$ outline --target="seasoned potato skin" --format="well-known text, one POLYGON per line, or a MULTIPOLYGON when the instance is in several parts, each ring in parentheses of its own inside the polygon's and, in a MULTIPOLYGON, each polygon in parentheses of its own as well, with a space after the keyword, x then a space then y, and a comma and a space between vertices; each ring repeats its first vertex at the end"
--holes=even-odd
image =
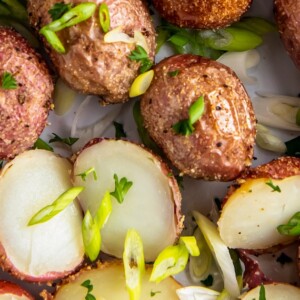
POLYGON ((46 65, 38 54, 30 47, 25 39, 14 30, 4 27, 0 27, 0 77, 3 77, 4 72, 8 72, 12 74, 17 82, 18 86, 16 89, 3 89, 0 84, 0 159, 10 159, 29 148, 32 147, 45 126, 48 114, 51 104, 51 100, 53 89, 53 82, 46 65))
MULTIPOLYGON (((99 6, 104 1, 94 0, 90 0, 98 5, 95 14, 89 19, 81 23, 58 32, 57 34, 65 46, 67 53, 62 55, 54 51, 48 43, 44 40, 46 46, 53 62, 60 76, 73 88, 78 91, 83 93, 99 95, 104 103, 112 103, 123 102, 129 99, 128 91, 133 81, 138 74, 139 62, 131 61, 128 57, 131 52, 135 48, 135 44, 130 44, 118 42, 114 43, 103 43, 104 32, 100 29, 98 12, 99 6)), ((108 5, 110 16, 111 26, 110 30, 119 26, 123 26, 123 32, 133 37, 134 30, 142 32, 145 37, 150 50, 149 57, 154 61, 155 49, 155 30, 147 8, 141 0, 108 0, 104 2, 108 5)), ((27 2, 31 25, 38 30, 45 25, 52 21, 48 12, 48 10, 56 3, 62 2, 59 0, 52 0, 48 1, 38 0, 31 0, 27 2)), ((76 6, 84 1, 76 1, 67 0, 63 3, 72 3, 76 6)))
POLYGON ((207 0, 203 1, 195 0, 183 0, 179 1, 175 0, 153 0, 153 3, 158 12, 169 22, 181 27, 204 29, 215 29, 225 27, 240 19, 241 15, 246 12, 253 0, 207 0))
POLYGON ((217 62, 199 56, 189 55, 178 55, 165 59, 154 67, 155 75, 151 85, 141 100, 141 112, 144 118, 145 126, 154 140, 163 150, 172 163, 184 174, 197 178, 202 178, 208 180, 215 180, 228 181, 234 179, 243 171, 245 167, 250 165, 253 154, 253 148, 256 130, 255 125, 255 117, 250 100, 243 86, 232 70, 217 62), (194 124, 195 130, 189 137, 174 133, 172 126, 181 120, 188 118, 188 108, 202 95, 204 96, 205 110, 200 120, 194 124), (180 71, 177 76, 172 76, 168 73, 176 70, 180 71))
POLYGON ((300 69, 300 25, 299 27, 300 19, 300 0, 275 0, 274 5, 275 19, 278 26, 279 32, 284 45, 291 58, 297 67, 300 69))
POLYGON ((28 298, 26 299, 34 300, 34 299, 29 293, 19 286, 13 283, 6 281, 0 281, 0 298, 1 296, 1 295, 10 294, 12 294, 16 296, 23 297, 21 296, 28 298))

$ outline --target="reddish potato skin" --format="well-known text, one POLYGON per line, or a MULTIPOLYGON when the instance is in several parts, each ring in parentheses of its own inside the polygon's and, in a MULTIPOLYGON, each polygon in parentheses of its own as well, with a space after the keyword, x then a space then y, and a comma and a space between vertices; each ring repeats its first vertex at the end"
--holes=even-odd
POLYGON ((196 178, 210 180, 228 181, 238 177, 245 167, 250 165, 253 154, 253 148, 256 131, 255 126, 255 118, 250 99, 242 84, 232 70, 217 62, 199 56, 189 55, 178 55, 165 59, 154 67, 155 75, 150 87, 143 96, 141 102, 141 112, 143 116, 145 126, 154 140, 163 150, 172 163, 184 174, 196 178), (190 136, 184 136, 175 132, 172 126, 181 120, 188 119, 188 108, 202 95, 204 96, 205 110, 200 120, 194 124, 195 130, 190 136), (168 73, 176 70, 180 71, 177 76, 172 76, 168 73))
POLYGON ((274 7, 275 19, 278 26, 279 32, 284 45, 291 58, 297 67, 300 69, 300 29, 299 25, 300 19, 299 15, 300 15, 300 0, 274 0, 274 7))
POLYGON ((0 27, 0 77, 2 78, 4 72, 8 72, 12 74, 17 82, 18 86, 16 89, 5 89, 0 86, 0 159, 10 159, 29 148, 32 147, 45 126, 48 114, 51 104, 51 98, 54 86, 50 75, 46 65, 38 54, 32 49, 24 38, 12 29, 5 27, 0 27))
POLYGON ((1 296, 1 295, 10 294, 12 294, 16 296, 24 296, 28 298, 30 300, 34 300, 34 297, 29 294, 29 293, 19 286, 13 283, 6 281, 0 281, 0 298, 1 296))
POLYGON ((180 27, 184 27, 202 29, 215 29, 225 27, 236 21, 238 21, 243 13, 245 13, 250 6, 252 0, 207 0, 203 1, 195 0, 183 0, 179 1, 173 0, 153 0, 153 3, 158 12, 168 21, 180 27))
MULTIPOLYGON (((151 60, 154 60, 155 50, 155 30, 150 15, 146 6, 141 0, 90 0, 98 5, 94 15, 90 19, 69 28, 63 30, 57 33, 66 48, 67 53, 63 55, 58 53, 44 40, 45 45, 54 64, 61 78, 74 89, 82 93, 99 95, 103 103, 113 103, 124 102, 128 100, 130 86, 137 75, 140 64, 138 62, 130 60, 128 57, 135 48, 135 44, 119 43, 103 43, 104 32, 100 29, 98 9, 101 3, 105 2, 108 7, 110 16, 111 26, 110 30, 123 25, 123 32, 133 37, 134 30, 142 32, 145 37, 150 50, 149 56, 151 60)), ((31 25, 37 30, 52 21, 48 12, 56 2, 60 4, 61 0, 28 0, 28 8, 31 25)), ((63 3, 71 3, 75 6, 83 2, 78 0, 67 0, 63 3)))

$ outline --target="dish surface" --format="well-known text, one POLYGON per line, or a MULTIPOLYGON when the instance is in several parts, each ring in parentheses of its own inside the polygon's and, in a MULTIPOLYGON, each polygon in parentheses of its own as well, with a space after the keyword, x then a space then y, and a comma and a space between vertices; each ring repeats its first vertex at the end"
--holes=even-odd
MULTIPOLYGON (((271 33, 265 37, 263 45, 258 48, 260 55, 260 63, 249 71, 249 75, 257 79, 255 83, 251 85, 244 84, 251 98, 255 97, 257 91, 293 96, 299 95, 300 91, 300 71, 296 69, 291 60, 288 56, 280 40, 278 33, 271 33)), ((225 194, 229 183, 197 181, 186 177, 183 182, 183 213, 186 215, 187 223, 191 217, 191 210, 197 210, 205 214, 210 211, 214 198, 222 198, 225 194)), ((92 124, 111 111, 121 109, 115 120, 124 125, 124 129, 129 140, 140 142, 133 117, 132 112, 133 105, 135 100, 131 100, 130 102, 123 105, 118 105, 102 107, 99 104, 96 97, 93 97, 81 114, 79 122, 80 127, 85 127, 92 124)), ((290 247, 274 255, 264 255, 258 258, 262 263, 264 272, 274 280, 296 283, 298 277, 295 263, 282 266, 280 263, 276 262, 276 258, 283 252, 294 258, 296 257, 296 251, 295 247, 290 247)), ((44 131, 41 138, 48 142, 51 137, 53 132, 62 137, 67 137, 71 136, 71 128, 77 110, 83 100, 86 96, 77 94, 75 103, 64 116, 56 116, 55 112, 51 112, 49 118, 49 124, 44 131)), ((262 1, 258 0, 254 0, 251 8, 246 15, 263 17, 272 20, 273 0, 268 0, 262 1)), ((253 161, 253 166, 267 162, 279 155, 260 149, 256 147, 254 156, 258 159, 253 161)), ((5 273, 0 273, 0 279, 9 279, 19 283, 34 294, 37 300, 38 294, 43 287, 15 280, 9 275, 5 273)), ((289 140, 299 135, 299 132, 291 132, 275 129, 270 130, 285 141, 289 140)), ((171 50, 168 46, 164 46, 157 55, 156 62, 172 54, 171 50)), ((179 281, 185 285, 195 285, 189 280, 188 272, 184 272, 176 277, 179 281)), ((115 137, 115 130, 112 124, 106 128, 103 136, 108 137, 115 137)), ((68 155, 63 148, 56 148, 55 151, 64 155, 68 155)))

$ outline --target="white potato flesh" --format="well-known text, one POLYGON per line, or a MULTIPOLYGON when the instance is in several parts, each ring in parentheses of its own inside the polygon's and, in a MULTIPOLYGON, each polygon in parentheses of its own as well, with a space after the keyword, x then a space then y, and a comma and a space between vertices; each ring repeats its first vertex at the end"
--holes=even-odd
POLYGON ((123 203, 118 203, 116 199, 112 196, 112 212, 105 226, 101 231, 102 239, 102 251, 111 255, 121 258, 123 251, 125 237, 128 229, 133 228, 137 230, 143 241, 145 257, 145 261, 154 261, 158 254, 167 246, 173 244, 176 238, 176 228, 174 196, 169 181, 170 177, 162 172, 161 163, 149 152, 139 146, 129 142, 110 140, 104 140, 87 148, 80 153, 74 165, 74 175, 79 174, 92 167, 96 170, 98 180, 94 180, 93 176, 89 175, 84 182, 80 176, 75 176, 75 185, 81 185, 85 186, 85 190, 79 195, 79 200, 84 210, 89 209, 94 216, 106 191, 113 192, 115 187, 114 174, 117 174, 119 181, 123 176, 133 183, 125 197, 123 203))
POLYGON ((48 273, 55 273, 71 271, 82 262, 84 252, 81 233, 82 214, 79 205, 75 202, 71 204, 63 211, 45 223, 32 226, 27 225, 32 216, 44 207, 55 201, 60 195, 71 187, 70 174, 72 166, 66 159, 57 156, 51 152, 43 150, 32 150, 22 154, 6 165, 0 177, 0 240, 9 261, 15 270, 28 277, 39 278, 47 280, 48 273))
POLYGON ((3 294, 5 295, 0 295, 0 300, 29 300, 31 299, 25 296, 19 296, 12 294, 3 294))
POLYGON ((256 249, 266 249, 279 244, 285 244, 296 238, 282 235, 277 231, 277 227, 282 224, 286 224, 293 215, 300 210, 300 203, 299 199, 300 191, 300 175, 285 178, 281 180, 272 180, 273 186, 279 186, 281 192, 274 191, 267 183, 271 180, 267 178, 251 179, 247 179, 227 200, 222 210, 218 224, 221 237, 227 246, 231 248, 256 249))
MULTIPOLYGON (((117 264, 109 264, 105 266, 101 266, 100 268, 83 272, 72 282, 62 286, 58 291, 53 300, 67 300, 65 299, 80 300, 85 299, 87 292, 87 288, 80 286, 84 281, 89 280, 93 287, 91 294, 94 295, 97 300, 129 300, 129 294, 126 288, 124 269, 123 265, 121 263, 117 264)), ((149 282, 149 279, 151 274, 152 268, 148 267, 142 279, 140 300, 147 300, 151 299, 160 300, 178 300, 176 293, 176 289, 181 288, 180 284, 170 277, 166 279, 158 284, 149 282)))
MULTIPOLYGON (((300 298, 300 289, 297 287, 288 284, 280 283, 273 283, 271 284, 265 284, 264 286, 266 299, 277 300, 299 300, 300 298)), ((248 300, 259 299, 260 286, 257 286, 257 287, 244 294, 239 298, 242 300, 248 300)))

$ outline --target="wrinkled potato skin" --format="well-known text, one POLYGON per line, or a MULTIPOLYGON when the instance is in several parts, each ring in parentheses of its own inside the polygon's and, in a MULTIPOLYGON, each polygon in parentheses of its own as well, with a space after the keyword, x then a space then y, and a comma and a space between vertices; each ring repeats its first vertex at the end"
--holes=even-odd
POLYGON ((0 27, 0 79, 6 71, 12 74, 17 82, 18 86, 16 89, 3 89, 0 83, 0 159, 10 159, 29 148, 32 147, 44 128, 46 124, 48 114, 51 104, 51 99, 54 86, 50 75, 46 65, 38 54, 30 47, 25 39, 15 31, 4 27, 0 27))
MULTIPOLYGON (((138 74, 139 63, 132 61, 128 58, 131 52, 135 48, 135 44, 119 43, 104 43, 103 39, 104 33, 101 29, 99 23, 99 7, 103 0, 90 0, 98 5, 94 15, 87 20, 74 26, 73 26, 56 33, 66 48, 66 54, 62 55, 56 52, 51 47, 44 39, 44 41, 53 62, 59 74, 71 87, 80 92, 88 94, 93 94, 101 96, 103 102, 110 103, 125 102, 128 98, 128 91, 133 81, 138 74)), ((155 30, 151 19, 145 4, 139 0, 108 0, 104 2, 108 5, 110 16, 111 26, 110 30, 123 25, 123 32, 133 37, 134 30, 142 32, 145 37, 150 50, 149 56, 153 61, 155 53, 155 30)), ((39 0, 31 0, 27 2, 31 25, 38 30, 45 25, 52 21, 48 12, 48 10, 56 3, 62 2, 59 0, 51 0, 47 1, 39 0)), ((73 3, 74 6, 84 2, 77 0, 67 0, 63 3, 73 3)))
POLYGON ((196 28, 201 29, 215 29, 225 27, 240 19, 241 15, 246 12, 253 0, 206 0, 202 1, 198 0, 183 0, 179 1, 175 0, 153 0, 153 4, 157 10, 167 21, 180 27, 196 28))
POLYGON ((291 58, 297 67, 300 69, 300 0, 275 0, 274 5, 275 19, 278 26, 279 32, 284 45, 291 58))
POLYGON ((250 164, 253 154, 253 148, 256 130, 255 125, 255 117, 250 100, 243 86, 232 70, 217 62, 199 56, 187 55, 177 55, 164 60, 154 67, 155 75, 150 87, 143 96, 141 102, 141 112, 144 118, 145 126, 154 140, 163 150, 172 163, 184 174, 200 179, 227 181, 234 179, 250 164), (172 127, 177 122, 188 118, 188 108, 202 95, 204 96, 205 110, 200 120, 194 124, 195 130, 190 136, 177 135, 172 127), (168 73, 178 69, 179 74, 173 78, 168 73))

